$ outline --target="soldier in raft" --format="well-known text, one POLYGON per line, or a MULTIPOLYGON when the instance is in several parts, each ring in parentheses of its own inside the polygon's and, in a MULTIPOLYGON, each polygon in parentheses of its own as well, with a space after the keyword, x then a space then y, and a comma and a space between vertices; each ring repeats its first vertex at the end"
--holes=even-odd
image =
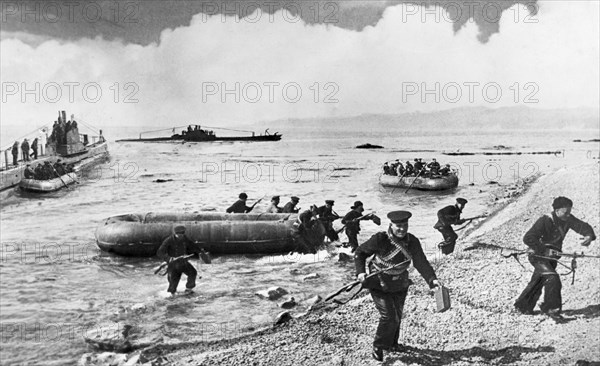
POLYGON ((280 196, 273 196, 271 200, 271 203, 266 212, 269 213, 280 213, 282 212, 282 208, 279 207, 280 200, 280 196))
POLYGON ((44 170, 43 168, 44 164, 39 164, 35 167, 34 172, 34 179, 39 180, 44 180, 44 170))
POLYGON ((464 207, 468 201, 463 198, 456 198, 456 204, 447 206, 441 209, 437 212, 438 220, 436 224, 433 227, 441 233, 444 239, 438 246, 445 255, 451 254, 454 250, 458 236, 453 229, 451 225, 459 225, 464 223, 465 221, 460 218, 460 216, 464 207))
POLYGON ((317 211, 319 220, 323 223, 326 231, 326 235, 331 242, 339 240, 339 237, 337 233, 333 228, 333 222, 341 217, 333 211, 334 201, 332 200, 326 200, 325 205, 318 208, 317 211))
POLYGON ((24 178, 27 179, 34 179, 35 175, 35 173, 30 164, 27 164, 27 165, 23 173, 24 178))
POLYGON ((440 165, 436 160, 434 157, 432 160, 433 161, 426 165, 430 169, 431 175, 439 175, 440 165))
POLYGON ((407 211, 391 211, 387 216, 391 222, 387 232, 378 232, 357 248, 355 256, 355 265, 358 280, 362 282, 364 287, 369 289, 371 296, 380 315, 379 322, 373 343, 372 356, 377 361, 383 361, 384 356, 383 351, 394 352, 403 352, 402 346, 398 343, 404 304, 411 282, 408 275, 408 269, 412 260, 414 266, 430 287, 434 288, 440 285, 435 273, 424 253, 419 239, 408 232, 408 219, 413 215, 407 211), (371 255, 375 255, 369 266, 371 271, 384 270, 393 266, 401 265, 366 281, 366 261, 371 255))
POLYGON ((407 160, 405 164, 405 166, 406 176, 410 176, 414 174, 414 166, 407 160))
POLYGON ((348 244, 351 248, 352 252, 354 252, 358 246, 358 241, 357 237, 360 231, 360 219, 363 215, 364 209, 362 201, 355 201, 353 206, 351 206, 351 210, 346 214, 342 220, 342 222, 345 226, 345 232, 349 240, 348 244))
POLYGON ((389 162, 385 162, 383 166, 383 174, 388 175, 390 175, 390 167, 388 163, 389 162))
POLYGON ((422 167, 423 167, 421 162, 416 158, 414 160, 414 170, 415 174, 417 174, 421 171, 422 167))
POLYGON ((239 196, 239 200, 237 201, 226 210, 227 213, 247 213, 251 212, 256 205, 260 200, 256 201, 251 207, 246 206, 246 202, 248 197, 246 193, 240 193, 239 196))
POLYGON ((528 259, 535 269, 530 281, 515 303, 515 308, 521 313, 531 315, 543 289, 544 289, 544 301, 540 306, 541 311, 554 318, 561 318, 560 314, 562 310, 561 283, 560 277, 556 271, 557 263, 565 236, 570 229, 583 236, 581 245, 587 247, 596 237, 592 227, 587 223, 580 220, 571 214, 573 203, 568 197, 556 197, 552 204, 553 211, 549 215, 545 215, 539 218, 524 236, 523 241, 531 250, 528 259))
POLYGON ((440 169, 439 173, 443 176, 447 176, 449 175, 451 170, 450 165, 451 164, 447 164, 442 168, 440 169))
POLYGON ((300 209, 296 209, 296 205, 298 204, 299 200, 299 198, 295 196, 292 196, 290 200, 290 202, 286 203, 286 204, 283 208, 282 212, 285 213, 298 213, 300 209))
POLYGON ((188 262, 187 258, 180 258, 183 256, 196 253, 200 253, 202 258, 207 255, 204 251, 197 243, 190 240, 185 234, 186 230, 184 226, 176 226, 172 232, 174 233, 165 239, 157 251, 157 256, 168 263, 167 272, 169 285, 167 290, 173 297, 177 289, 182 273, 187 276, 186 288, 185 293, 191 293, 196 284, 197 271, 192 264, 188 262))
POLYGON ((67 173, 65 169, 64 162, 63 164, 59 158, 56 163, 54 165, 54 169, 58 175, 59 176, 61 176, 67 174, 67 173))
POLYGON ((398 162, 398 165, 396 169, 396 175, 399 176, 403 176, 405 174, 405 170, 403 164, 400 162, 398 162))

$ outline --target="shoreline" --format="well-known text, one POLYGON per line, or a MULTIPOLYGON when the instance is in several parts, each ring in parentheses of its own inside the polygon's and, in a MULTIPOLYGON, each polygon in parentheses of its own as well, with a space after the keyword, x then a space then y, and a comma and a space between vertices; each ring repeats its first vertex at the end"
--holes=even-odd
MULTIPOLYGON (((499 199, 486 220, 464 229, 454 255, 443 257, 434 264, 438 277, 450 288, 452 308, 444 313, 434 313, 435 302, 421 277, 414 273, 411 277, 415 283, 409 290, 401 328, 401 342, 407 345, 407 352, 386 354, 386 364, 412 363, 426 365, 478 363, 544 364, 573 363, 580 359, 589 361, 600 360, 600 352, 583 340, 595 335, 600 339, 600 286, 585 286, 585 282, 598 283, 600 275, 593 270, 597 264, 590 259, 581 260, 575 286, 570 286, 570 278, 563 278, 563 295, 565 314, 575 318, 567 324, 558 325, 543 315, 525 316, 514 312, 511 304, 530 278, 530 271, 525 259, 524 270, 512 259, 504 259, 494 250, 482 249, 463 251, 469 242, 476 240, 481 243, 510 247, 523 245, 521 239, 523 234, 541 214, 549 212, 552 196, 567 195, 575 202, 574 215, 591 224, 598 234, 598 199, 577 191, 566 193, 576 183, 563 178, 576 176, 592 188, 598 187, 597 162, 581 166, 564 168, 527 181, 514 183, 515 191, 503 186, 493 190, 498 193, 510 191, 517 193, 499 199), (558 351, 560 342, 567 343, 571 353, 558 351)), ((367 292, 363 291, 362 295, 345 305, 317 303, 313 310, 282 325, 266 326, 233 338, 211 341, 196 341, 158 344, 130 353, 122 363, 132 365, 137 363, 191 365, 275 365, 292 364, 315 365, 380 365, 370 357, 371 344, 379 316, 367 292)), ((565 241, 565 251, 573 251, 574 244, 578 235, 570 232, 565 241)), ((586 251, 598 253, 598 243, 594 242, 586 251)), ((102 364, 89 362, 79 364, 102 364)))

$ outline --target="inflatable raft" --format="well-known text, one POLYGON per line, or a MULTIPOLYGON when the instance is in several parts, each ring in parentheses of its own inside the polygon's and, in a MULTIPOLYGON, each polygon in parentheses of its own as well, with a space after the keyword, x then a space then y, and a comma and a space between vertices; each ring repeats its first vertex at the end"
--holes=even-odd
POLYGON ((298 214, 273 214, 269 213, 253 214, 230 214, 210 212, 178 213, 152 213, 130 214, 110 217, 102 221, 97 228, 95 235, 97 244, 101 250, 125 256, 154 256, 165 238, 172 234, 173 228, 178 225, 186 226, 186 236, 192 240, 201 244, 204 249, 212 253, 224 254, 275 253, 286 253, 292 251, 304 253, 314 253, 323 243, 326 228, 318 221, 309 229, 299 230, 298 214))
POLYGON ((451 189, 457 187, 459 180, 457 176, 453 174, 446 176, 440 176, 431 178, 425 177, 402 177, 382 174, 379 179, 379 183, 385 187, 404 188, 408 188, 420 190, 435 191, 451 189))
POLYGON ((56 191, 63 188, 67 185, 77 182, 77 177, 75 173, 69 173, 59 177, 48 180, 22 179, 19 184, 19 187, 24 190, 35 192, 41 192, 43 193, 56 191))

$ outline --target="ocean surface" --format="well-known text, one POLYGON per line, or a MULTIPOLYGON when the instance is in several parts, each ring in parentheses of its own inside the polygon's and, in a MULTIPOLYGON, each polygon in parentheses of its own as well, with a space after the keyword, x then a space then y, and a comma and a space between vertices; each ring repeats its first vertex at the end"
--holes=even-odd
POLYGON ((359 241, 364 241, 376 232, 387 228, 386 212, 400 208, 413 212, 409 231, 419 237, 433 263, 438 255, 435 248, 442 236, 431 227, 436 221, 436 211, 462 196, 469 200, 464 212, 465 218, 489 211, 494 198, 492 191, 538 173, 545 173, 567 165, 598 161, 598 143, 576 143, 571 140, 598 138, 597 132, 583 131, 509 131, 479 132, 465 131, 428 133, 416 132, 395 133, 322 130, 306 131, 298 130, 280 130, 284 138, 278 142, 246 143, 113 143, 117 132, 103 131, 109 141, 110 159, 81 176, 79 184, 52 194, 36 195, 12 191, 4 195, 1 209, 0 314, 1 326, 1 365, 25 364, 62 365, 75 364, 88 349, 81 336, 94 331, 106 331, 130 324, 163 336, 165 342, 233 337, 269 323, 281 311, 276 302, 259 298, 254 293, 274 286, 285 287, 300 305, 292 312, 297 314, 307 310, 302 301, 316 295, 324 296, 354 277, 353 263, 338 263, 336 245, 313 255, 219 256, 209 265, 193 260, 200 273, 195 296, 167 298, 165 277, 153 275, 153 268, 161 263, 157 258, 125 258, 98 251, 94 237, 95 228, 105 218, 119 214, 167 211, 224 211, 242 191, 248 194, 250 202, 265 197, 254 210, 264 212, 272 195, 280 195, 282 207, 292 195, 300 197, 299 206, 306 209, 312 204, 322 205, 327 198, 335 200, 334 210, 343 216, 355 200, 362 200, 367 212, 374 212, 383 219, 382 226, 363 221, 359 241), (416 157, 450 163, 461 172, 458 189, 438 193, 384 189, 378 183, 382 163, 387 160, 411 160, 416 157), (446 156, 441 152, 466 151, 561 151, 556 155, 484 155, 446 156), (378 150, 360 150, 353 147, 364 143, 378 144, 386 148, 378 150), (136 312, 126 310, 134 304, 144 304, 144 309, 136 312), (303 281, 303 276, 318 272, 318 280, 303 281))

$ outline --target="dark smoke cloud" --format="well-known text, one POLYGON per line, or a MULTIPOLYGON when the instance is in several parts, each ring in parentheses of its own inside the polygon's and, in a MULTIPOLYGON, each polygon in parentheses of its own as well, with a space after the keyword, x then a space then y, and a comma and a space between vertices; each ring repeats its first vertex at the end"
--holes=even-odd
POLYGON ((66 1, 47 2, 41 1, 20 1, 2 1, 2 31, 7 32, 15 32, 65 40, 72 40, 101 37, 107 40, 121 39, 126 43, 145 45, 160 42, 160 33, 164 30, 189 25, 193 16, 199 13, 222 16, 218 14, 235 15, 242 18, 250 16, 257 7, 265 14, 271 14, 283 9, 291 16, 297 17, 307 24, 329 24, 333 26, 360 32, 366 27, 377 25, 387 7, 402 4, 406 6, 441 7, 448 11, 448 18, 452 20, 453 29, 457 33, 468 21, 473 21, 478 25, 479 31, 478 39, 483 43, 487 42, 492 34, 499 32, 499 21, 505 10, 516 4, 526 5, 531 15, 537 14, 537 0, 487 0, 471 1, 467 0, 447 1, 434 0, 412 1, 397 0, 377 1, 315 1, 311 0, 285 1, 270 0, 246 1, 221 0, 217 1, 197 0, 138 1, 118 0, 76 1, 80 5, 69 7, 66 1), (52 6, 47 4, 58 4, 59 10, 52 6), (58 11, 61 15, 53 17, 58 11))

